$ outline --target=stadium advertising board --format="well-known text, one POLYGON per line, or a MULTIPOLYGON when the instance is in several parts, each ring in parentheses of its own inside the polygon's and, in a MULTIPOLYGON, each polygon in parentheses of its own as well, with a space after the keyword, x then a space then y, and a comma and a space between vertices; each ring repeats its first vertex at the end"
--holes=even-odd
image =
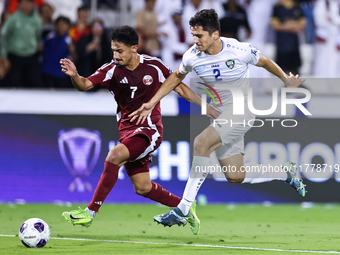
MULTIPOLYGON (((114 116, 60 115, 0 114, 0 201, 5 202, 11 201, 42 202, 86 202, 90 201, 100 175, 108 150, 117 144, 118 132, 114 116)), ((336 138, 336 130, 340 123, 339 119, 319 119, 297 118, 299 125, 291 129, 278 125, 274 127, 267 125, 258 129, 254 127, 246 134, 245 161, 256 161, 264 165, 281 163, 290 160, 297 162, 300 167, 301 176, 306 179, 308 193, 304 199, 299 196, 282 182, 277 181, 255 185, 245 184, 230 184, 214 172, 206 181, 199 192, 200 198, 209 202, 261 202, 265 201, 284 202, 312 201, 319 202, 339 202, 340 196, 338 192, 340 179, 339 165, 340 157, 340 143, 336 138)), ((191 159, 190 150, 190 139, 196 136, 209 122, 205 116, 178 116, 174 117, 163 117, 164 130, 164 140, 161 146, 153 155, 153 161, 150 166, 150 177, 175 194, 181 196, 188 178, 191 159), (191 130, 190 125, 195 125, 196 133, 191 130)), ((119 180, 107 199, 107 202, 127 203, 131 202, 146 203, 150 201, 135 194, 131 183, 123 168, 119 174, 119 180)))

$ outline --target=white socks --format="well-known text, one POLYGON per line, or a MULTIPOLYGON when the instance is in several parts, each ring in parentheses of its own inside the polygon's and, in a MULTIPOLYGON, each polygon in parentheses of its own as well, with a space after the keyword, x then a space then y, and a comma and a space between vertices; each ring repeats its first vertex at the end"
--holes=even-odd
POLYGON ((96 213, 96 212, 92 210, 87 207, 86 208, 86 209, 89 214, 92 218, 95 217, 96 213))
POLYGON ((208 167, 210 163, 210 158, 208 157, 194 156, 193 159, 192 166, 190 172, 190 176, 188 180, 184 191, 182 200, 181 201, 177 207, 182 211, 183 215, 188 215, 190 208, 196 197, 199 190, 205 179, 209 173, 208 171, 208 167))
MULTIPOLYGON (((209 173, 208 168, 210 164, 210 158, 208 157, 194 156, 190 172, 190 176, 186 184, 186 185, 181 202, 177 206, 185 216, 188 215, 191 206, 194 201, 201 186, 209 173)), ((287 178, 287 173, 282 170, 279 166, 271 168, 261 165, 254 163, 245 163, 244 166, 246 171, 246 175, 243 183, 252 183, 250 184, 266 182, 274 180, 281 180, 285 181, 287 178)))
POLYGON ((244 165, 246 172, 245 178, 243 182, 241 183, 250 183, 252 184, 257 183, 268 182, 274 180, 281 180, 285 181, 287 178, 287 173, 282 170, 280 166, 273 167, 269 167, 265 165, 258 165, 260 164, 250 162, 245 164, 244 165))

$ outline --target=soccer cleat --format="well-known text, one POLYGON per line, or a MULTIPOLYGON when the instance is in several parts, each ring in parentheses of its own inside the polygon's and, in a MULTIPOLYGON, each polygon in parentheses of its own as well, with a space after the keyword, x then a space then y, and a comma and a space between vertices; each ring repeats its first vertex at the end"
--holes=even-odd
POLYGON ((74 225, 81 225, 85 227, 89 227, 92 223, 93 219, 94 218, 90 216, 86 209, 81 209, 80 206, 78 210, 74 210, 70 212, 63 212, 62 215, 66 220, 74 225))
POLYGON ((193 234, 195 235, 199 234, 200 230, 200 221, 196 214, 196 202, 195 200, 192 206, 191 206, 189 214, 189 218, 187 220, 190 226, 190 228, 193 234))
POLYGON ((286 170, 287 176, 286 183, 290 185, 292 187, 303 197, 304 197, 307 191, 305 189, 306 184, 303 184, 303 180, 298 176, 298 170, 295 163, 293 163, 290 161, 283 165, 284 170, 286 170))
POLYGON ((188 216, 184 216, 179 208, 178 209, 177 207, 172 210, 164 214, 154 216, 154 221, 161 224, 165 226, 169 226, 170 227, 174 225, 183 226, 184 226, 187 224, 188 220, 188 216))

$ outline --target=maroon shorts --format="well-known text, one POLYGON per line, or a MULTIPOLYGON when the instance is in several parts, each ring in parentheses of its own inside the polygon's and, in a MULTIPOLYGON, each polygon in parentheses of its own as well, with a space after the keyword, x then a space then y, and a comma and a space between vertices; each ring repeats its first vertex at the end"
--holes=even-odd
POLYGON ((158 148, 162 141, 162 136, 157 137, 154 141, 150 141, 148 137, 138 132, 135 136, 131 136, 121 141, 121 143, 125 145, 129 151, 130 155, 128 162, 124 165, 128 176, 132 176, 138 174, 138 173, 149 172, 149 162, 151 161, 152 157, 150 153, 154 151, 158 148))

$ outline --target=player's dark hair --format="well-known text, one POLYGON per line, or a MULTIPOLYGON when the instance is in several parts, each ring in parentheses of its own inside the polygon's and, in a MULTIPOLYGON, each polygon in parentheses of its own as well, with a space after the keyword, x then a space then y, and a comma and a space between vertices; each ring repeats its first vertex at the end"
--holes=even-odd
POLYGON ((112 30, 111 34, 110 32, 110 37, 111 41, 118 42, 128 46, 138 45, 139 38, 137 32, 132 27, 128 26, 123 26, 112 30))
POLYGON ((214 9, 203 9, 195 14, 190 20, 189 23, 191 27, 196 27, 201 26, 203 30, 209 32, 209 35, 216 31, 219 31, 219 35, 221 32, 220 27, 220 23, 218 18, 218 14, 216 13, 214 9))

